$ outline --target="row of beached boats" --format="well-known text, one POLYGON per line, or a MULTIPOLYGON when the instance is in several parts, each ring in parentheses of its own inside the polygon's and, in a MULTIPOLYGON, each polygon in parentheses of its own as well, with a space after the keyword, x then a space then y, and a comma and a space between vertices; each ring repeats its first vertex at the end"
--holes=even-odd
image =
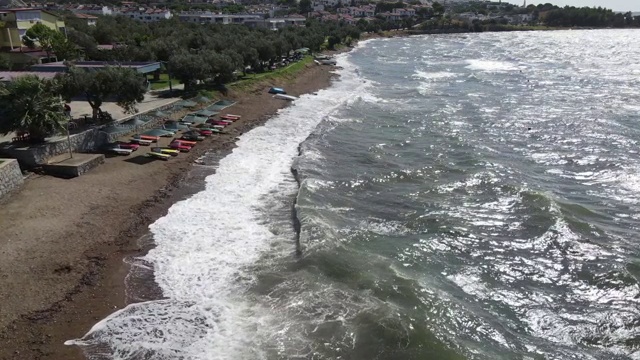
POLYGON ((121 141, 111 145, 107 148, 107 152, 118 155, 127 156, 138 150, 142 146, 151 146, 150 151, 144 155, 166 161, 182 152, 189 152, 197 143, 214 134, 221 133, 225 127, 240 119, 239 115, 230 114, 222 115, 216 118, 217 113, 211 112, 208 116, 203 114, 196 115, 197 113, 187 115, 181 121, 165 120, 161 128, 151 129, 141 133, 133 135, 129 141, 121 141), (162 138, 172 138, 168 145, 164 146, 158 146, 162 138))
POLYGON ((323 55, 319 55, 315 56, 314 61, 316 64, 323 65, 329 65, 333 66, 337 65, 337 61, 331 56, 322 54, 323 55))
MULTIPOLYGON (((165 120, 161 127, 148 130, 132 136, 129 141, 115 143, 108 146, 106 151, 113 154, 127 156, 138 150, 142 146, 151 146, 150 151, 145 155, 163 160, 167 160, 181 152, 188 152, 199 142, 212 135, 223 132, 225 127, 240 119, 239 115, 230 114, 220 115, 217 111, 204 109, 187 115, 179 121, 171 120, 165 120), (173 138, 167 146, 158 146, 162 138, 173 138)), ((295 96, 288 95, 284 89, 272 86, 268 91, 275 98, 290 101, 297 100, 295 96)))

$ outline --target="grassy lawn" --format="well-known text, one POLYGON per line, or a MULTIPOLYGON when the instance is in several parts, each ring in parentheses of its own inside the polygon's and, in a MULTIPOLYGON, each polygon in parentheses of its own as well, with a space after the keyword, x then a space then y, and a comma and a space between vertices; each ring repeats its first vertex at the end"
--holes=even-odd
MULTIPOLYGON (((256 74, 250 74, 235 81, 228 83, 223 86, 228 90, 240 91, 241 92, 253 90, 255 86, 269 80, 284 79, 286 80, 293 79, 309 64, 313 62, 313 56, 306 56, 301 61, 293 63, 285 67, 276 69, 277 70, 256 74)), ((182 92, 182 97, 186 99, 195 96, 205 96, 213 99, 219 97, 221 93, 223 97, 226 95, 209 84, 200 84, 187 93, 182 92)))
POLYGON ((249 74, 243 78, 227 85, 228 88, 236 90, 243 90, 263 80, 286 79, 292 79, 309 64, 313 62, 313 56, 305 56, 301 61, 295 62, 285 67, 276 69, 276 70, 258 74, 249 74))
MULTIPOLYGON (((155 90, 167 88, 169 87, 169 79, 168 74, 160 74, 159 80, 153 80, 153 76, 149 76, 150 88, 151 90, 155 90)), ((176 79, 172 79, 171 81, 172 85, 178 85, 179 83, 180 82, 176 79)))

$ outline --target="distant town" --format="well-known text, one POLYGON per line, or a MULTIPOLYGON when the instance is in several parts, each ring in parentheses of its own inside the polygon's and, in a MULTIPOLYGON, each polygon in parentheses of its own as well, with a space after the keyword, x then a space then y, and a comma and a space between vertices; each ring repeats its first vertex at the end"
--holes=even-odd
MULTIPOLYGON (((97 27, 103 18, 124 18, 147 24, 168 21, 176 21, 193 24, 243 25, 252 28, 261 28, 275 31, 288 27, 304 27, 311 20, 323 23, 336 23, 356 27, 362 32, 375 32, 401 29, 428 33, 533 30, 570 27, 588 28, 593 27, 640 27, 640 17, 635 13, 617 13, 607 9, 565 7, 561 8, 547 3, 543 5, 514 4, 498 1, 445 0, 441 3, 433 0, 389 1, 357 0, 280 0, 276 2, 255 0, 197 0, 181 3, 159 1, 147 3, 126 1, 113 5, 48 2, 23 2, 18 0, 0 1, 0 70, 24 70, 30 66, 55 61, 84 59, 76 57, 70 58, 60 47, 55 51, 45 43, 25 41, 26 32, 36 24, 40 24, 67 37, 70 29, 83 32, 78 27, 97 27)), ((94 36, 97 43, 95 49, 109 51, 123 44, 117 41, 107 41, 99 36, 94 36)), ((86 53, 83 44, 71 40, 75 47, 86 53)))

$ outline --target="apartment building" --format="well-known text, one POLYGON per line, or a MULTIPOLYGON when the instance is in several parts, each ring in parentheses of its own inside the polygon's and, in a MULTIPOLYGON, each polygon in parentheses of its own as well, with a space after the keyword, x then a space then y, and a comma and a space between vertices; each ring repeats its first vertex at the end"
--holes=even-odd
POLYGON ((22 47, 22 38, 26 33, 26 31, 36 24, 40 23, 50 28, 58 31, 65 32, 65 25, 63 20, 59 17, 47 11, 41 9, 27 8, 17 8, 13 9, 0 9, 0 21, 5 24, 4 28, 0 30, 0 47, 12 49, 22 47))

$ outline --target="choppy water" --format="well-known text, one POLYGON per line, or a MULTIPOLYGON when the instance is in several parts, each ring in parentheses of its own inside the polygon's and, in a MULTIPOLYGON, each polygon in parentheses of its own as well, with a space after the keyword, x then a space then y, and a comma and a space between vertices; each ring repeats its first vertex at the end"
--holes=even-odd
POLYGON ((640 136, 640 31, 609 30, 480 34, 371 40, 339 59, 341 80, 314 96, 304 96, 265 125, 242 136, 238 149, 221 161, 215 175, 207 177, 205 190, 177 204, 150 228, 157 246, 140 263, 152 267, 165 299, 134 304, 104 320, 79 342, 94 358, 151 359, 640 359, 640 241, 637 236, 640 223, 640 157, 637 146, 640 136), (291 204, 296 199, 296 221, 292 221, 291 204))

